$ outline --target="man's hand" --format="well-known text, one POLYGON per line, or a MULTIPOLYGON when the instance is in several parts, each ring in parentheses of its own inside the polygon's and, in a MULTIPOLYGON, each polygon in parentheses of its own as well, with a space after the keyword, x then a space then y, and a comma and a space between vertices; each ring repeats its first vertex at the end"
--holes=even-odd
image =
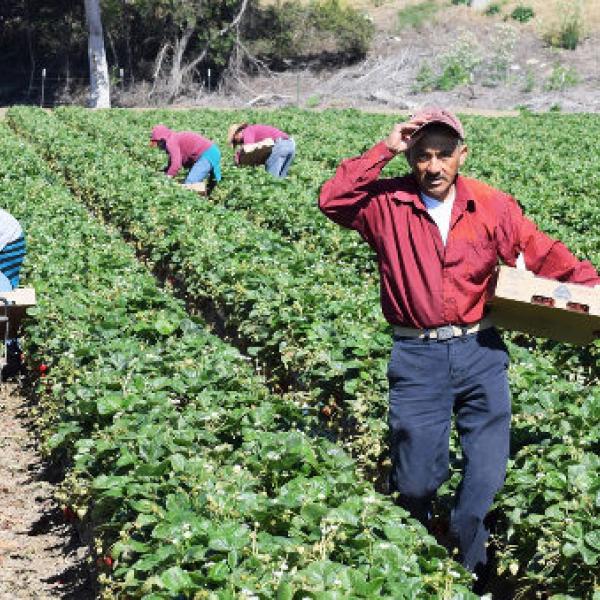
POLYGON ((417 140, 412 138, 413 133, 427 121, 420 119, 415 119, 407 122, 395 124, 389 135, 385 140, 388 149, 397 154, 405 152, 417 140))

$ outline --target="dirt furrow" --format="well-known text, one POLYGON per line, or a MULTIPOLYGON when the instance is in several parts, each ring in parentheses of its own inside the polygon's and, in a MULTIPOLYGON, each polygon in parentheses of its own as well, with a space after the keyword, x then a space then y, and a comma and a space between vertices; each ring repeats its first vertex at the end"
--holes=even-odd
POLYGON ((34 599, 39 600, 62 598, 86 600, 93 598, 92 581, 87 556, 87 547, 82 543, 73 527, 65 522, 59 508, 52 498, 55 481, 52 473, 42 461, 38 452, 30 415, 31 407, 17 384, 2 383, 0 387, 0 600, 34 599))

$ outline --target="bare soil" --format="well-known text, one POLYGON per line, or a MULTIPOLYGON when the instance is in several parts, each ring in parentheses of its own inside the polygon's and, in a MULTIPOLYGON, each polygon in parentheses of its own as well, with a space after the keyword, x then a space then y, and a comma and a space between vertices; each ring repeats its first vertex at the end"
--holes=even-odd
POLYGON ((196 99, 186 98, 182 102, 216 106, 280 106, 297 105, 310 108, 347 107, 367 109, 413 110, 420 106, 434 104, 447 106, 460 111, 512 111, 526 109, 537 112, 553 109, 565 112, 600 112, 600 97, 597 90, 600 85, 600 35, 587 39, 574 51, 550 49, 528 30, 516 31, 517 41, 500 79, 493 81, 494 50, 485 43, 492 36, 501 37, 503 31, 489 25, 460 29, 438 24, 410 34, 408 39, 403 36, 379 34, 375 44, 365 61, 353 66, 334 70, 316 72, 309 69, 299 72, 274 73, 242 78, 226 86, 222 94, 203 95, 196 99), (416 82, 418 74, 423 65, 435 66, 459 36, 468 35, 476 39, 485 58, 478 77, 471 83, 446 91, 418 91, 416 82))
POLYGON ((40 458, 37 448, 30 415, 31 407, 17 384, 3 383, 0 387, 0 600, 58 599, 87 600, 93 598, 91 577, 86 559, 88 553, 72 526, 66 523, 58 506, 52 499, 57 476, 40 458))

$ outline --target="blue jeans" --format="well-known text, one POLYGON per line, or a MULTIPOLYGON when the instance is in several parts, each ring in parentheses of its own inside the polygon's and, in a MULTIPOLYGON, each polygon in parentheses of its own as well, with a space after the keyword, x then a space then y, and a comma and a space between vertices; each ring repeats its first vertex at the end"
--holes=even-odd
POLYGON ((449 477, 449 439, 451 419, 454 412, 464 458, 463 477, 457 492, 451 517, 450 532, 459 549, 463 565, 471 571, 487 563, 485 544, 490 534, 484 520, 496 493, 503 484, 508 457, 511 409, 507 373, 509 353, 496 330, 491 328, 476 333, 444 341, 395 338, 388 370, 390 391, 389 406, 390 448, 392 461, 391 488, 399 492, 400 503, 415 517, 427 525, 432 500, 439 486, 449 477))
POLYGON ((279 178, 284 178, 287 174, 295 155, 295 141, 291 138, 287 139, 279 138, 275 143, 271 152, 265 163, 265 169, 272 175, 279 178))
POLYGON ((221 180, 221 176, 220 165, 221 155, 217 146, 213 144, 199 157, 190 170, 185 180, 185 184, 199 183, 208 177, 211 173, 217 182, 221 180))

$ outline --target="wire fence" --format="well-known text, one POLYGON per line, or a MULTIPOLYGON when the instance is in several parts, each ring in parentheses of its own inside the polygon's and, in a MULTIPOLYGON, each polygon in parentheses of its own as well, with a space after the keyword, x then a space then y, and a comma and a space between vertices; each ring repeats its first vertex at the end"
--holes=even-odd
MULTIPOLYGON (((23 94, 28 100, 44 108, 50 108, 65 103, 59 99, 61 95, 68 96, 73 89, 90 87, 90 78, 89 73, 77 74, 66 74, 51 71, 45 67, 30 73, 29 78, 23 77, 23 84, 22 89, 28 90, 23 94)), ((109 73, 110 88, 112 93, 117 92, 124 94, 133 90, 135 86, 144 82, 134 77, 131 73, 122 68, 112 68, 109 73)), ((215 72, 209 67, 197 72, 198 86, 204 92, 211 92, 216 91, 217 85, 215 72)))

